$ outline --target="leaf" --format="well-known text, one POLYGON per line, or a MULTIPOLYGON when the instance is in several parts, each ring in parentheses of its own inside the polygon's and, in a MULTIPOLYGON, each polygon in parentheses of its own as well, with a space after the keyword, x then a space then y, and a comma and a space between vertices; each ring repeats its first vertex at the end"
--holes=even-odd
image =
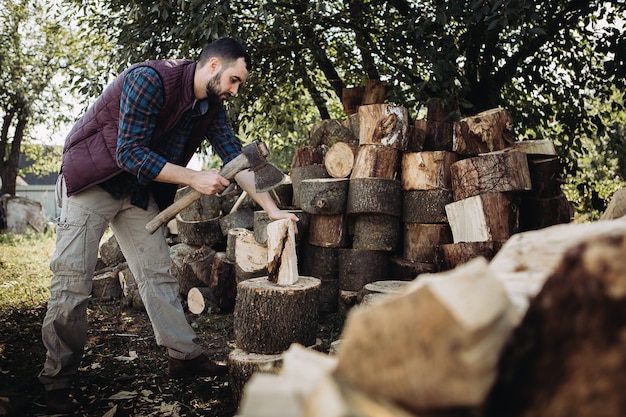
POLYGON ((137 392, 133 391, 121 391, 115 394, 114 394, 109 397, 110 400, 124 400, 133 399, 137 396, 137 392))

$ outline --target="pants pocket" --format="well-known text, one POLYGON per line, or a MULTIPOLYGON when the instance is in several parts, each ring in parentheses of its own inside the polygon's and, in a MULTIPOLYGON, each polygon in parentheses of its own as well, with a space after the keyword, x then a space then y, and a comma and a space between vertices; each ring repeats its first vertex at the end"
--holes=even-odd
POLYGON ((87 236, 87 222, 89 215, 79 208, 69 204, 64 211, 65 216, 60 217, 56 230, 56 246, 55 251, 50 263, 50 268, 55 275, 68 275, 85 274, 86 270, 87 246, 86 248, 87 236))

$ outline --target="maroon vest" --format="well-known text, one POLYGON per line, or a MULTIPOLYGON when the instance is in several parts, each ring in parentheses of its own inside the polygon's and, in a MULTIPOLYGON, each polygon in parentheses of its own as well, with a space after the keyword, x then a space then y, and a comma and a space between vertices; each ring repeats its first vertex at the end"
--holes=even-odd
MULTIPOLYGON (((125 75, 131 70, 140 66, 152 67, 159 75, 162 81, 164 90, 164 105, 159 115, 150 144, 155 144, 167 136, 170 130, 176 126, 184 112, 190 109, 195 100, 193 89, 196 63, 188 60, 155 60, 136 64, 127 69, 114 80, 74 126, 66 138, 64 148, 62 162, 62 172, 67 185, 68 195, 72 195, 98 184, 122 172, 116 161, 116 153, 121 93, 125 75)), ((211 111, 197 121, 184 150, 183 160, 185 164, 190 160, 202 141, 209 126, 214 119, 220 106, 212 106, 211 111)), ((172 202, 178 185, 153 182, 152 187, 161 208, 172 202)))

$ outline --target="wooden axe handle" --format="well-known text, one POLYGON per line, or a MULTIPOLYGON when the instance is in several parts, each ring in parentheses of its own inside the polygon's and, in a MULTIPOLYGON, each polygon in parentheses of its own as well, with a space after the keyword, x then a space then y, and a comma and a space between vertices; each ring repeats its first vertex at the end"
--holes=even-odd
MULTIPOLYGON (((162 211, 146 224, 145 228, 149 233, 153 233, 161 226, 173 218, 182 210, 201 198, 203 194, 193 188, 191 190, 162 211)), ((225 165, 220 172, 220 175, 229 180, 233 179, 236 174, 250 166, 247 157, 242 153, 225 165)), ((255 145, 259 147, 259 151, 263 157, 267 156, 269 152, 265 144, 260 142, 255 145)))

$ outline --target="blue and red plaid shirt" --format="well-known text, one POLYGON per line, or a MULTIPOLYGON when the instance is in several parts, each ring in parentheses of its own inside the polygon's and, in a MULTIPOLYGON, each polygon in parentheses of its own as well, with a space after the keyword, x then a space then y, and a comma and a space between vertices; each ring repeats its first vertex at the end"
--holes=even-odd
MULTIPOLYGON (((151 147, 152 134, 164 102, 162 81, 156 71, 149 67, 138 67, 127 74, 124 81, 120 102, 120 113, 117 146, 117 163, 125 172, 99 185, 116 198, 126 195, 131 195, 133 204, 145 209, 148 203, 149 193, 148 186, 168 162, 180 165, 185 164, 183 150, 198 117, 208 113, 210 104, 207 100, 198 100, 185 112, 176 126, 155 147, 151 147)), ((206 133, 206 138, 210 143, 214 152, 226 163, 241 153, 242 146, 240 141, 234 134, 225 112, 222 106, 206 133)))

